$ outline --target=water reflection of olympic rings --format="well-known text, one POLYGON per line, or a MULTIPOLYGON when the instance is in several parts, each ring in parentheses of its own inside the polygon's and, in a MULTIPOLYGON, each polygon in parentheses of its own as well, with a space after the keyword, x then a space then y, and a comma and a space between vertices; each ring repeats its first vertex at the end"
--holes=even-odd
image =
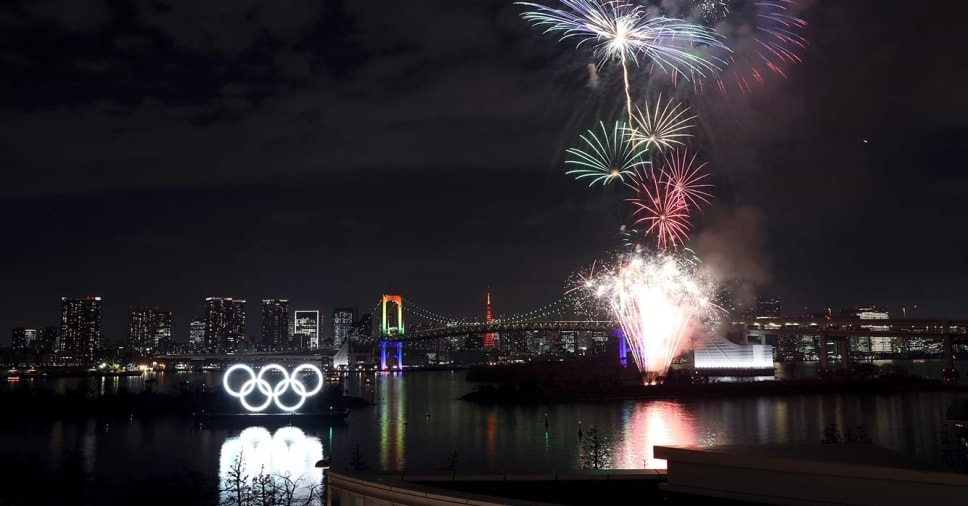
POLYGON ((324 377, 321 370, 313 364, 302 364, 293 369, 291 374, 284 368, 277 364, 268 364, 261 368, 258 373, 246 364, 235 364, 228 369, 223 376, 223 387, 228 394, 238 398, 245 409, 252 412, 261 412, 274 402, 277 407, 284 411, 294 411, 299 409, 305 402, 307 398, 316 394, 322 389, 324 377), (308 390, 299 377, 299 373, 304 370, 314 372, 318 379, 316 385, 312 390, 308 390), (237 391, 233 389, 229 380, 230 376, 237 371, 244 371, 250 376, 237 391), (252 406, 246 398, 257 389, 267 399, 260 405, 252 406), (281 398, 284 393, 291 388, 299 400, 293 405, 286 405, 281 398), (277 371, 282 375, 282 379, 273 386, 264 377, 268 371, 277 371))

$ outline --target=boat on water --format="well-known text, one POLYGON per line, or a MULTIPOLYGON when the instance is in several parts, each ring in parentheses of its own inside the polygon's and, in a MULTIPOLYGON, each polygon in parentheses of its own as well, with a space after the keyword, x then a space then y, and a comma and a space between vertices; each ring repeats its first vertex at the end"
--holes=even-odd
POLYGON ((201 411, 194 414, 195 423, 204 427, 237 427, 260 426, 268 427, 297 426, 337 425, 345 423, 350 413, 348 408, 340 409, 332 408, 326 411, 303 413, 216 413, 201 411))

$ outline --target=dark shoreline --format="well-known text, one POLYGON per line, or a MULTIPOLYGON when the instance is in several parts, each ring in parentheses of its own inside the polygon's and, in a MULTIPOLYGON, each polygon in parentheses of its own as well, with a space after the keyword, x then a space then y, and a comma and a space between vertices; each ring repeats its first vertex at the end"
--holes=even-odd
POLYGON ((552 402, 639 400, 684 400, 714 397, 747 397, 789 395, 842 394, 883 394, 905 392, 935 391, 968 393, 968 385, 948 384, 933 380, 888 378, 890 379, 858 380, 820 379, 698 384, 646 385, 618 385, 605 387, 557 388, 543 388, 517 387, 509 385, 496 387, 483 385, 476 391, 464 395, 459 399, 480 404, 508 404, 552 402))
MULTIPOLYGON (((0 394, 0 404, 8 415, 0 418, 0 426, 26 422, 87 419, 93 417, 108 419, 129 419, 133 417, 150 418, 156 416, 182 416, 191 421, 204 413, 240 413, 240 409, 235 399, 227 398, 219 393, 164 394, 158 393, 114 393, 96 396, 91 396, 72 391, 65 394, 56 394, 49 392, 15 392, 0 394)), ((370 406, 373 404, 362 398, 350 396, 321 396, 310 401, 299 411, 306 416, 310 416, 370 406)))

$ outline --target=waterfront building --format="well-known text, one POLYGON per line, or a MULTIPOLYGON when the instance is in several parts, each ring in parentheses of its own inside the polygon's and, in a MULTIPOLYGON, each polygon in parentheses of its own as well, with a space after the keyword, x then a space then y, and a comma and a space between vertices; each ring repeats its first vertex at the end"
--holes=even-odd
POLYGON ((102 345, 101 319, 102 305, 101 297, 93 296, 88 296, 83 298, 62 298, 60 335, 56 347, 59 361, 63 363, 90 366, 95 364, 102 345))
POLYGON ((262 304, 262 344, 272 349, 287 349, 292 347, 289 320, 289 308, 287 299, 263 299, 262 304))
POLYGON ((536 356, 540 356, 549 353, 550 348, 550 344, 546 334, 544 332, 532 331, 528 331, 527 335, 528 343, 529 353, 536 356))
POLYGON ((754 318, 777 318, 782 316, 782 306, 781 299, 777 297, 768 298, 764 297, 758 297, 756 302, 754 318))
POLYGON ((577 333, 574 331, 561 331, 559 334, 559 342, 560 346, 559 351, 562 354, 574 355, 577 351, 577 333))
POLYGON ((606 353, 608 348, 609 338, 608 333, 603 331, 593 331, 590 337, 590 352, 594 355, 600 355, 606 353))
POLYGON ((25 350, 36 349, 37 345, 37 329, 13 328, 11 344, 13 349, 25 351, 25 350))
POLYGON ((134 351, 136 355, 142 358, 150 356, 153 351, 154 326, 155 320, 154 315, 155 309, 150 307, 129 307, 128 314, 128 346, 134 351))
POLYGON ((190 322, 189 337, 189 349, 193 352, 199 352, 204 350, 206 322, 203 317, 200 316, 195 318, 190 322))
MULTIPOLYGON (((868 355, 890 355, 896 352, 893 338, 884 336, 876 336, 862 337, 853 337, 849 338, 850 350, 853 354, 868 355)), ((841 310, 840 317, 857 318, 863 320, 874 320, 889 319, 889 310, 883 306, 861 306, 841 310)), ((864 325, 863 328, 877 331, 888 330, 888 326, 870 325, 864 325)))
POLYGON ((349 307, 338 307, 334 309, 332 316, 333 322, 333 346, 340 347, 347 338, 359 338, 352 332, 356 318, 357 308, 349 307))
POLYGON ((505 333, 500 342, 500 347, 503 352, 509 355, 516 356, 524 356, 528 354, 527 345, 527 341, 528 335, 533 333, 533 331, 519 331, 515 332, 505 333))
POLYGON ((774 365, 774 352, 771 345, 761 344, 738 344, 712 335, 698 338, 693 351, 694 369, 697 374, 708 376, 739 376, 751 373, 772 377, 774 365))
POLYGON ((246 301, 242 299, 215 297, 208 297, 206 301, 205 328, 205 351, 209 353, 237 352, 245 339, 245 330, 246 316, 245 307, 246 301))
POLYGON ((172 319, 173 313, 170 311, 163 311, 155 310, 154 332, 152 341, 156 353, 168 353, 173 350, 172 329, 172 319))
POLYGON ((130 307, 128 311, 128 328, 127 345, 141 358, 146 358, 158 353, 163 353, 171 351, 172 341, 171 329, 172 325, 172 311, 160 311, 157 307, 130 307))
POLYGON ((319 337, 320 323, 319 310, 297 310, 294 314, 294 335, 295 345, 301 348, 316 349, 320 347, 319 337))
POLYGON ((36 345, 38 353, 45 354, 49 354, 54 350, 58 341, 59 333, 59 327, 55 325, 49 325, 38 331, 38 340, 36 345))
POLYGON ((819 356, 819 338, 816 336, 811 335, 807 336, 797 336, 797 346, 796 350, 799 356, 804 360, 817 360, 819 356))

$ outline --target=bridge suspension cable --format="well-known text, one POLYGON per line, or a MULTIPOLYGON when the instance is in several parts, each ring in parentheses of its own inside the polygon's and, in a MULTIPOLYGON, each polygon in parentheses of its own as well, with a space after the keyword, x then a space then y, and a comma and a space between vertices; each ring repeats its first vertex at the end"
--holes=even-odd
POLYGON ((433 322, 445 325, 452 324, 466 324, 471 322, 466 319, 458 318, 448 315, 443 315, 427 309, 415 303, 409 299, 403 299, 404 302, 403 307, 405 312, 411 312, 415 315, 433 322))
POLYGON ((575 295, 565 295, 557 300, 546 305, 533 310, 521 313, 516 313, 506 316, 501 316, 500 321, 511 323, 530 321, 554 315, 560 315, 563 310, 574 310, 575 295))

